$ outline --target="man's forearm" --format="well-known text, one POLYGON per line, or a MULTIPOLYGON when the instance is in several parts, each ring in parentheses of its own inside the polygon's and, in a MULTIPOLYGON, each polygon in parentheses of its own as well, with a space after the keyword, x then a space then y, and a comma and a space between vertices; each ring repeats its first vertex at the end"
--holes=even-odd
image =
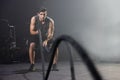
POLYGON ((33 35, 37 35, 38 33, 38 31, 31 31, 30 33, 33 35))
POLYGON ((51 40, 53 38, 53 34, 49 34, 47 38, 47 41, 51 40))

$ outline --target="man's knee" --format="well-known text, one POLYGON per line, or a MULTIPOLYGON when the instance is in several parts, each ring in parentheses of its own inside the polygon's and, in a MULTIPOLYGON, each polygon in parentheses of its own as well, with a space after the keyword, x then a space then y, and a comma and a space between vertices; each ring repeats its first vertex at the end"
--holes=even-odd
POLYGON ((35 47, 35 43, 34 42, 30 43, 30 44, 29 48, 33 50, 35 47))

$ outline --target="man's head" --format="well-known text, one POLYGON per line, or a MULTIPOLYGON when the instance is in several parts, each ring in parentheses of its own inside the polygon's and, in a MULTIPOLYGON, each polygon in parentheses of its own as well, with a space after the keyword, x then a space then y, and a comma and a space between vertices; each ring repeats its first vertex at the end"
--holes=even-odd
POLYGON ((42 8, 38 13, 38 15, 41 21, 44 21, 47 16, 47 12, 46 8, 42 8))

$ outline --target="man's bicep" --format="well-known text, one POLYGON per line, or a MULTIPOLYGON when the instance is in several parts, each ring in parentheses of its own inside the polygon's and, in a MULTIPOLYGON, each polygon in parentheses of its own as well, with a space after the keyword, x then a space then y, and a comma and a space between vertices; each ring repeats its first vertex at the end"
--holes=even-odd
POLYGON ((49 26, 50 30, 50 33, 53 34, 54 32, 54 23, 52 22, 51 21, 49 26))
POLYGON ((30 27, 30 31, 33 31, 35 26, 35 18, 33 16, 31 19, 30 27))

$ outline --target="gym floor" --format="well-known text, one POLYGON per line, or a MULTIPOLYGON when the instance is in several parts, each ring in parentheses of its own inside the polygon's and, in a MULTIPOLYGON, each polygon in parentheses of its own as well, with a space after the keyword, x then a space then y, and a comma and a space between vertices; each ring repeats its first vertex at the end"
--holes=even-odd
MULTIPOLYGON (((29 63, 18 63, 4 64, 0 64, 0 80, 43 80, 42 71, 42 67, 41 63, 37 62, 35 65, 36 69, 34 72, 29 72, 28 69, 30 65, 29 63)), ((108 63, 99 62, 95 63, 96 66, 103 79, 104 80, 120 80, 120 63, 108 63)), ((65 61, 61 62, 59 62, 57 66, 59 70, 60 71, 51 71, 49 76, 48 80, 71 80, 71 78, 70 67, 69 62, 65 61)), ((83 62, 80 62, 76 61, 75 63, 74 61, 75 74, 76 80, 94 80, 91 75, 91 74, 86 67, 83 62)), ((45 72, 46 72, 48 64, 49 63, 45 63, 45 72)))

